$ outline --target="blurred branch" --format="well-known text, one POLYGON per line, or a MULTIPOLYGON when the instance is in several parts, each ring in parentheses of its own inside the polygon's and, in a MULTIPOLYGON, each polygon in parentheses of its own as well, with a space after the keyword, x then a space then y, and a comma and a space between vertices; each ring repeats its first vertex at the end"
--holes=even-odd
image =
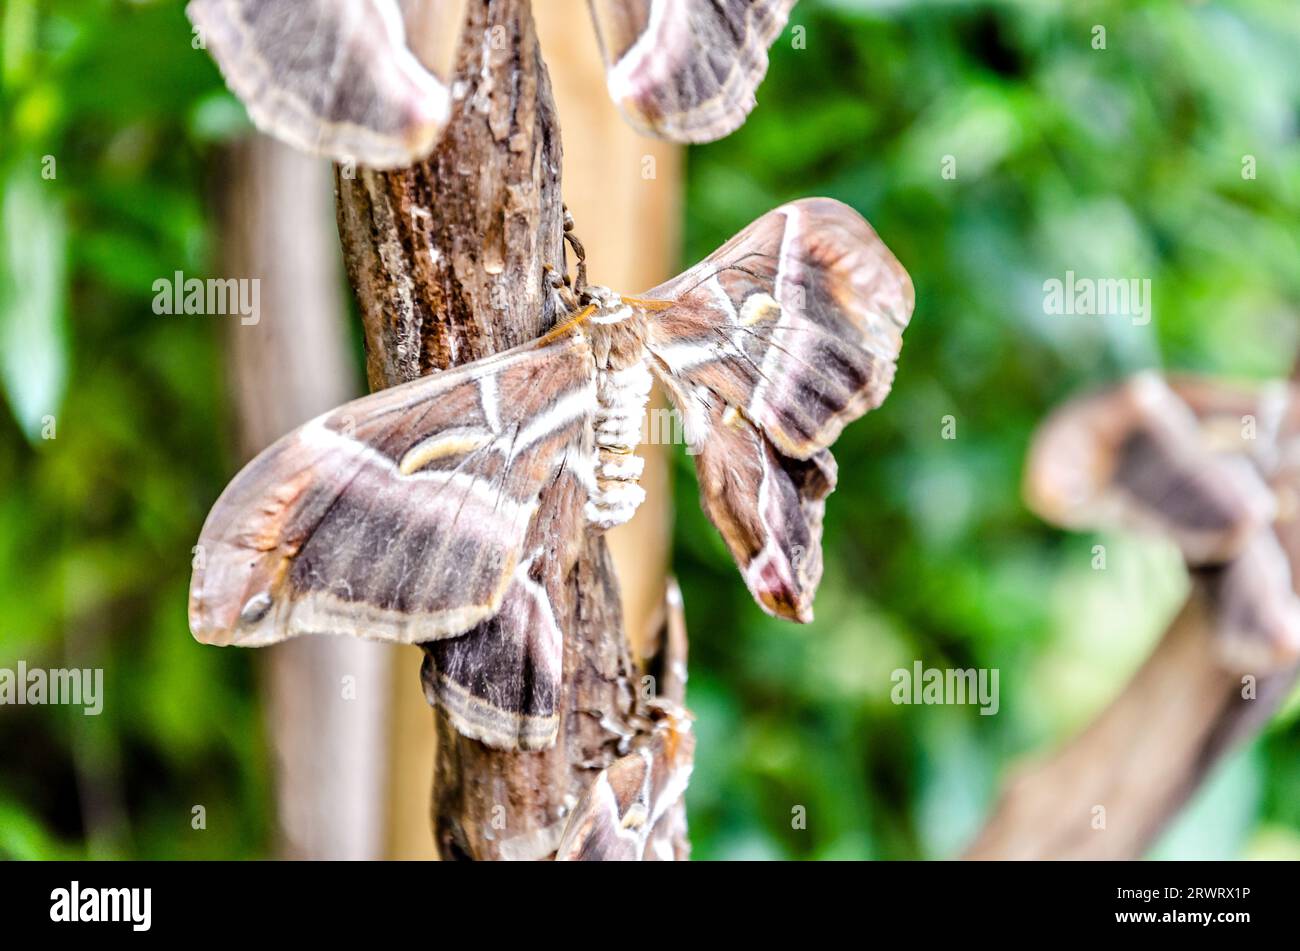
MULTIPOLYGON (((229 320, 227 339, 238 421, 240 454, 247 460, 286 431, 352 397, 354 372, 348 356, 343 291, 333 237, 329 166, 258 134, 234 146, 223 168, 229 170, 222 201, 222 256, 225 275, 260 280, 260 315, 256 323, 229 320)), ((300 638, 269 648, 264 659, 262 690, 274 760, 281 856, 308 859, 367 859, 381 856, 386 712, 391 648, 346 638, 300 638)))
POLYGON ((1246 675, 1223 666, 1211 640, 1213 635, 1208 608, 1198 584, 1150 656, 1118 696, 1081 734, 1044 760, 1023 767, 1009 781, 996 810, 965 856, 974 859, 1131 859, 1141 857, 1229 749, 1258 732, 1284 700, 1300 673, 1298 666, 1245 682, 1246 675))

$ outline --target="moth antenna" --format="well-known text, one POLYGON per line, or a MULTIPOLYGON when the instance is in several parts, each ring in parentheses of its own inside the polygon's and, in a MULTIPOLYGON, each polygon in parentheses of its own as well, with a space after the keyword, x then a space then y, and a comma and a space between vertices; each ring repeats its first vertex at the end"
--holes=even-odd
POLYGON ((561 323, 554 327, 540 338, 538 338, 537 345, 542 346, 557 339, 583 323, 594 313, 597 308, 595 304, 589 304, 561 323))

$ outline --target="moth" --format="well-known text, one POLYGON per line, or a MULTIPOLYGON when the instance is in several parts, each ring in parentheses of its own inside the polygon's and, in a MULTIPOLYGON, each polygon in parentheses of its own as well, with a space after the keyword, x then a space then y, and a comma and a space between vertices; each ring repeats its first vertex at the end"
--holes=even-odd
POLYGON ((651 382, 657 379, 674 402, 697 467, 703 508, 724 539, 757 603, 770 614, 806 623, 822 569, 820 544, 825 498, 835 486, 838 469, 828 449, 845 425, 881 403, 889 392, 915 296, 908 274, 864 219, 847 206, 826 198, 790 202, 758 219, 698 265, 637 298, 586 284, 582 267, 574 291, 554 280, 550 292, 567 318, 533 343, 356 400, 289 433, 252 461, 221 494, 203 528, 190 593, 189 626, 202 643, 257 646, 316 632, 431 645, 425 690, 463 734, 501 748, 544 749, 555 737, 563 638, 540 567, 571 563, 583 529, 599 533, 631 518, 643 497, 637 448, 651 382))
MULTIPOLYGON (((449 85, 408 47, 408 33, 459 36, 464 3, 432 0, 191 0, 186 11, 232 91, 241 99, 256 127, 298 148, 342 161, 354 160, 376 168, 402 167, 422 158, 435 146, 448 120, 453 99, 449 85)), ((755 104, 755 91, 767 72, 767 49, 784 27, 794 0, 589 0, 605 64, 608 91, 629 121, 644 132, 680 142, 706 142, 737 129, 755 104)))
POLYGON ((632 751, 601 770, 579 798, 566 823, 556 853, 557 861, 673 861, 686 846, 685 812, 681 805, 692 771, 695 740, 688 715, 677 705, 664 701, 651 710, 656 720, 647 737, 632 751))
POLYGON ((1229 662, 1245 669, 1263 669, 1300 655, 1300 573, 1286 552, 1300 550, 1295 517, 1300 513, 1300 394, 1286 382, 1246 388, 1195 378, 1166 379, 1148 371, 1108 390, 1074 400, 1052 415, 1036 436, 1028 467, 1027 496, 1031 508, 1048 520, 1068 527, 1140 530, 1163 535, 1175 544, 1212 604, 1221 653, 1229 662))

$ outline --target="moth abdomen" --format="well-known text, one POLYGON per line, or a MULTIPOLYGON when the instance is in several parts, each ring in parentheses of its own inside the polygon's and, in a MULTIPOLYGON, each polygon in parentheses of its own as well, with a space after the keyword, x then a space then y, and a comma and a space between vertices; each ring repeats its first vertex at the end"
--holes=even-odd
POLYGON ((597 409, 593 419, 594 449, 592 482, 584 512, 587 522, 596 529, 603 531, 630 520, 646 496, 639 484, 645 461, 634 453, 641 441, 645 408, 652 384, 652 377, 646 362, 640 327, 635 321, 626 322, 631 310, 616 295, 606 292, 609 301, 602 300, 602 312, 618 315, 627 310, 627 315, 596 323, 591 329, 598 361, 596 380, 597 409))

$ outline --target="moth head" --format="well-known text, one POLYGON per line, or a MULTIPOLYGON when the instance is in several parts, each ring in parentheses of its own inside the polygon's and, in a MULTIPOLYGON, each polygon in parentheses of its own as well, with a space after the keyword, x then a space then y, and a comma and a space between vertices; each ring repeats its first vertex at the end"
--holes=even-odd
POLYGON ((584 291, 583 298, 583 303, 595 303, 603 307, 611 307, 621 305, 621 296, 607 286, 588 284, 584 291))

